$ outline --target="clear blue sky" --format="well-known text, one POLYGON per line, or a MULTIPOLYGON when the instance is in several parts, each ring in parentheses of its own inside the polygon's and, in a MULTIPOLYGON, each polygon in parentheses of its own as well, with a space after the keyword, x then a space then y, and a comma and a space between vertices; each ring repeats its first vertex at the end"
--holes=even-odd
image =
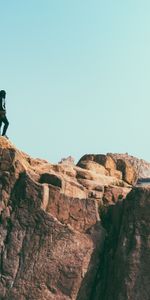
POLYGON ((110 0, 106 1, 98 0, 12 0, 0 0, 0 35, 1 39, 0 54, 0 88, 7 91, 7 113, 10 123, 8 134, 12 142, 19 148, 33 156, 47 159, 51 162, 57 162, 63 157, 72 156, 77 160, 86 153, 102 153, 111 152, 128 153, 150 161, 150 28, 150 1, 142 0, 110 0))

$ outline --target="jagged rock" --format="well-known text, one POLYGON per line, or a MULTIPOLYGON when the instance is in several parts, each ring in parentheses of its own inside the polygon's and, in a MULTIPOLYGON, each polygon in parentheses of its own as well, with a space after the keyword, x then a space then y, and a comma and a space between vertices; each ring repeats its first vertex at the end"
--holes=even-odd
POLYGON ((131 163, 122 159, 118 159, 117 161, 117 165, 118 171, 119 169, 122 173, 123 180, 130 184, 134 185, 137 180, 138 176, 138 174, 134 167, 130 164, 131 163))
POLYGON ((69 156, 66 158, 62 158, 60 162, 58 163, 61 164, 74 164, 75 159, 73 157, 69 156))
POLYGON ((71 162, 54 165, 42 159, 34 159, 24 152, 20 151, 5 138, 0 137, 0 299, 5 300, 93 300, 127 300, 148 300, 150 296, 148 283, 149 279, 148 269, 149 261, 149 223, 148 218, 150 193, 150 189, 135 189, 130 193, 137 176, 148 175, 150 164, 127 155, 112 154, 104 155, 85 155, 76 166, 71 162), (142 295, 142 284, 144 291, 142 295))
POLYGON ((88 160, 81 160, 78 164, 79 167, 85 169, 92 171, 94 171, 96 173, 103 175, 109 175, 108 171, 106 169, 103 165, 99 165, 101 164, 94 162, 96 161, 88 160))
MULTIPOLYGON (((101 244, 104 238, 104 230, 99 228, 97 235, 97 239, 95 243, 93 242, 92 235, 82 234, 73 230, 73 228, 58 222, 56 218, 51 214, 46 212, 40 208, 41 204, 42 194, 41 186, 27 183, 22 179, 22 191, 20 187, 21 182, 18 182, 16 187, 12 196, 13 206, 13 211, 9 222, 11 226, 8 229, 6 238, 7 242, 2 253, 3 265, 1 277, 5 291, 5 299, 31 299, 35 300, 42 299, 75 299, 82 281, 88 269, 93 252, 97 263, 99 263, 99 252, 101 248, 101 244), (19 195, 19 190, 22 194, 23 196, 19 195)), ((96 270, 92 271, 96 274, 96 270)))
POLYGON ((116 203, 118 200, 125 199, 126 196, 129 192, 129 188, 124 187, 108 186, 109 187, 105 187, 103 197, 103 203, 104 205, 108 205, 116 203))
POLYGON ((97 279, 91 300, 97 300, 101 299, 106 300, 113 300, 111 299, 120 300, 138 300, 142 299, 146 300, 150 299, 150 274, 149 270, 150 258, 150 244, 149 240, 150 234, 150 220, 149 216, 150 212, 150 188, 135 188, 127 197, 123 202, 119 202, 115 205, 109 207, 103 216, 103 226, 107 228, 108 236, 105 242, 105 244, 102 263, 97 274, 97 279))
MULTIPOLYGON (((109 173, 109 175, 116 178, 120 180, 122 180, 122 179, 126 181, 125 179, 127 178, 123 178, 123 176, 122 172, 118 170, 113 170, 115 169, 111 170, 110 168, 109 173)), ((127 183, 131 184, 133 183, 129 182, 127 183)))
POLYGON ((109 153, 105 155, 98 155, 94 154, 84 155, 79 161, 77 165, 83 167, 89 163, 94 162, 98 163, 100 165, 105 167, 105 168, 108 172, 110 176, 113 176, 117 178, 117 179, 121 179, 131 185, 135 185, 138 179, 139 178, 150 177, 150 163, 147 162, 141 159, 136 158, 127 154, 115 154, 109 153))

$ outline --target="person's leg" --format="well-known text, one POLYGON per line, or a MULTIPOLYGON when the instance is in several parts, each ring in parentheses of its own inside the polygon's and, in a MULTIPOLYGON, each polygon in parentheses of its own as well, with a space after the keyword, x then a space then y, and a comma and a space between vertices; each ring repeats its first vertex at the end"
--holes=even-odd
POLYGON ((1 129, 2 123, 2 119, 0 117, 0 136, 1 134, 1 129))
POLYGON ((4 124, 3 133, 2 131, 2 135, 3 137, 6 133, 7 129, 9 125, 9 124, 8 120, 6 116, 4 116, 2 120, 2 121, 4 124))

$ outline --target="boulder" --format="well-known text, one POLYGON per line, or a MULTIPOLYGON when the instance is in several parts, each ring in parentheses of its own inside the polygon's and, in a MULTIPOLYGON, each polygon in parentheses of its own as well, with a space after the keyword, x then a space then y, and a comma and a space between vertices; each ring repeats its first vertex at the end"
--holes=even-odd
POLYGON ((123 180, 127 182, 129 184, 134 185, 136 183, 138 176, 138 174, 134 167, 130 164, 131 163, 122 159, 118 159, 117 162, 117 169, 122 172, 122 176, 123 180))
POLYGON ((102 175, 107 175, 109 174, 105 167, 94 161, 90 160, 84 160, 86 161, 81 160, 81 162, 77 165, 81 168, 89 170, 102 175))

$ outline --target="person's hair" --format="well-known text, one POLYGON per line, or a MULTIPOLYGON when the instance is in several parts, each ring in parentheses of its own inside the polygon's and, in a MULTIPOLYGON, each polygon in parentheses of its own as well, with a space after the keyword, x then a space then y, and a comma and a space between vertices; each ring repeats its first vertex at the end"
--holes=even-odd
POLYGON ((5 97, 6 93, 6 91, 5 90, 1 90, 0 93, 0 97, 5 97))
POLYGON ((3 90, 1 90, 0 93, 0 97, 5 97, 6 96, 6 92, 3 90))

